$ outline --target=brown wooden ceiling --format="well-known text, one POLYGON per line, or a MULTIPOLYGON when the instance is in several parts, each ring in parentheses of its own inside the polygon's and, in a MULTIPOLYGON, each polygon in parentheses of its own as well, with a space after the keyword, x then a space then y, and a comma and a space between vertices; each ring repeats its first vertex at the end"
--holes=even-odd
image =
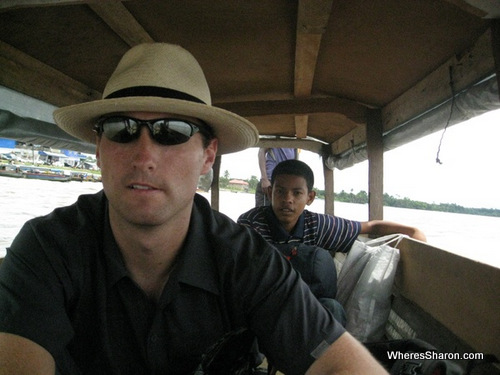
POLYGON ((241 114, 255 123, 262 136, 310 137, 331 145, 332 152, 341 152, 352 145, 352 139, 363 143, 366 108, 380 108, 385 132, 449 98, 449 67, 453 66, 456 90, 460 90, 495 72, 494 54, 500 47, 492 48, 491 17, 500 17, 500 10, 487 8, 488 1, 476 0, 243 0, 131 0, 127 1, 3 0, 0 4, 0 84, 57 106, 67 105, 99 98, 107 79, 122 55, 130 46, 143 42, 159 41, 180 44, 197 58, 204 70, 211 89, 213 104, 241 114))

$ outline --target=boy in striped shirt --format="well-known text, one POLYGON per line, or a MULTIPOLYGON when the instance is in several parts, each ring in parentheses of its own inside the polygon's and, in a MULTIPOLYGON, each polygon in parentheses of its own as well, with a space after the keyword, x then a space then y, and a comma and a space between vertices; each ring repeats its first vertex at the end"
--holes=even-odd
POLYGON ((271 206, 256 207, 242 214, 238 219, 238 223, 251 227, 264 237, 267 241, 276 244, 295 242, 318 246, 333 252, 348 252, 355 240, 360 234, 381 235, 396 233, 401 233, 418 240, 426 242, 426 238, 423 232, 417 228, 383 220, 375 220, 363 222, 354 221, 330 215, 316 213, 306 210, 306 206, 312 204, 315 198, 314 183, 314 176, 310 167, 302 161, 296 160, 287 160, 278 164, 272 173, 271 184, 268 191, 271 201, 271 206))

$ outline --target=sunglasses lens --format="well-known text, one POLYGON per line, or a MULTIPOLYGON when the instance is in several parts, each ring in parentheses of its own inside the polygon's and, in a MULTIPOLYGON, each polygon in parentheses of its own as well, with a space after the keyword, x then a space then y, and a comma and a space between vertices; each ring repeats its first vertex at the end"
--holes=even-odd
POLYGON ((132 120, 124 118, 108 118, 102 122, 102 130, 105 136, 109 139, 115 142, 120 143, 126 143, 130 142, 138 137, 139 133, 138 129, 140 124, 132 120))
POLYGON ((190 138, 195 132, 193 127, 188 123, 183 121, 177 120, 161 120, 154 122, 152 132, 153 138, 159 143, 165 145, 175 145, 187 142, 190 138))
POLYGON ((123 117, 109 117, 100 122, 100 129, 109 140, 119 143, 128 143, 138 138, 140 134, 140 128, 143 124, 150 129, 151 137, 157 142, 163 145, 175 145, 187 142, 193 134, 199 131, 199 127, 184 120, 172 119, 161 119, 149 121, 143 121, 131 118, 123 117))

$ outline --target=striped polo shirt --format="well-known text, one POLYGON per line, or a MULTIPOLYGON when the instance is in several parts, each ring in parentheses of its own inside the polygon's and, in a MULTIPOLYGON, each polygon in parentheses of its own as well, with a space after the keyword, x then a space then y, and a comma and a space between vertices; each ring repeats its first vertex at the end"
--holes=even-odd
POLYGON ((309 245, 314 245, 331 251, 348 252, 361 231, 361 222, 349 220, 329 215, 316 213, 304 210, 300 217, 294 229, 293 233, 288 233, 282 226, 269 205, 254 208, 241 215, 238 219, 238 223, 251 227, 264 237, 268 242, 277 243, 300 242, 309 245))

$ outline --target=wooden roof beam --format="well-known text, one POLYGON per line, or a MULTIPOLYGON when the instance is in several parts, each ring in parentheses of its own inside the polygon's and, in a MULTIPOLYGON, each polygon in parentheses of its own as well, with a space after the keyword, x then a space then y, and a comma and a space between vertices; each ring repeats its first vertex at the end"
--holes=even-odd
MULTIPOLYGON (((476 83, 479 77, 484 78, 498 70, 500 58, 500 50, 497 42, 500 38, 499 23, 495 20, 492 27, 479 37, 475 44, 459 55, 455 55, 411 88, 382 109, 383 132, 386 133, 399 125, 411 120, 420 114, 448 100, 451 93, 450 80, 450 69, 453 76, 454 88, 456 93, 476 83), (495 67, 495 54, 497 58, 497 67, 495 67)), ((364 133, 364 126, 357 127, 331 145, 331 151, 334 155, 343 153, 352 148, 365 142, 364 133)))
POLYGON ((73 0, 3 0, 0 4, 0 10, 31 7, 86 4, 121 38, 131 47, 141 43, 154 42, 153 38, 145 30, 137 21, 122 3, 122 0, 95 1, 73 0))
POLYGON ((492 44, 492 30, 488 29, 483 35, 479 37, 475 44, 458 55, 453 55, 443 64, 411 88, 382 109, 382 116, 385 132, 389 131, 399 125, 406 122, 449 99, 451 94, 450 73, 453 78, 454 91, 457 93, 476 83, 478 78, 485 78, 495 72, 495 67, 492 44))
POLYGON ((294 97, 303 97, 311 95, 314 76, 321 38, 322 36, 318 34, 311 34, 297 33, 297 37, 295 61, 294 97))
POLYGON ((297 115, 299 116, 295 116, 295 129, 296 137, 299 138, 306 138, 308 133, 308 115, 297 115))
POLYGON ((333 0, 300 0, 298 8, 295 62, 294 96, 298 97, 307 96, 311 95, 318 55, 322 36, 326 30, 330 16, 333 0))
MULTIPOLYGON (((496 76, 499 89, 500 87, 500 19, 492 21, 492 50, 494 58, 495 64, 496 76)), ((500 98, 500 89, 499 91, 499 100, 500 98)))
POLYGON ((34 7, 47 6, 68 5, 88 2, 81 0, 2 0, 0 3, 0 10, 22 8, 34 7))
MULTIPOLYGON (((332 7, 332 0, 299 0, 298 9, 296 39, 295 67, 294 86, 294 93, 295 97, 306 97, 311 95, 318 55, 322 36, 327 27, 332 7)), ((304 139, 307 135, 308 116, 300 116, 295 119, 296 127, 296 136, 304 139)))
MULTIPOLYGON (((294 148, 298 148, 312 152, 321 155, 323 151, 323 144, 315 141, 303 139, 298 140, 294 141, 293 146, 294 148)), ((261 138, 258 143, 256 147, 267 148, 290 147, 290 139, 270 138, 261 138)))
POLYGON ((215 106, 234 112, 245 117, 276 115, 307 115, 317 113, 340 113, 356 123, 365 123, 365 116, 366 106, 350 100, 334 97, 317 97, 313 97, 271 100, 260 100, 233 102, 214 103, 215 106))
POLYGON ((138 22, 120 1, 101 1, 89 3, 88 6, 118 35, 131 47, 143 43, 155 42, 154 40, 138 22))
POLYGON ((493 0, 444 0, 454 5, 464 11, 472 15, 482 18, 487 18, 492 19, 500 17, 500 8, 497 1, 493 0))
POLYGON ((100 93, 45 64, 4 42, 0 41, 0 78, 0 84, 6 87, 56 106, 60 106, 100 99, 102 93, 100 93))

